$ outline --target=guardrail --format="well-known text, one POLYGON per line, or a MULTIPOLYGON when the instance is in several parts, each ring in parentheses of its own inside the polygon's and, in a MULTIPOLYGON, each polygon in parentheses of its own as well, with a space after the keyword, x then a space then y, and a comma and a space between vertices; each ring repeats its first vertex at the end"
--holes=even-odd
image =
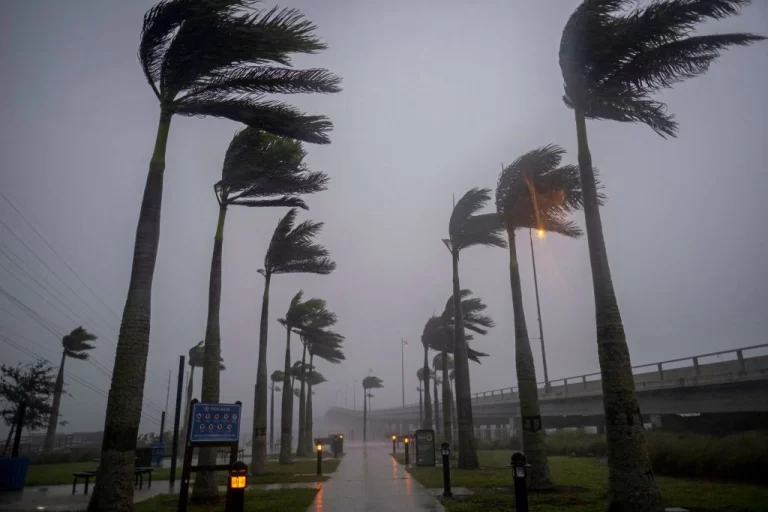
MULTIPOLYGON (((657 367, 658 380, 653 382, 663 383, 665 372, 664 365, 682 362, 691 361, 693 364, 683 367, 669 368, 665 371, 679 370, 685 368, 694 368, 696 377, 701 376, 700 359, 728 354, 735 354, 736 358, 731 361, 738 361, 739 372, 747 373, 747 367, 744 352, 768 347, 768 343, 708 353, 633 366, 633 375, 638 375, 635 370, 652 367, 657 367)), ((569 380, 573 384, 577 382, 582 383, 582 389, 587 389, 589 383, 600 382, 601 372, 596 372, 587 374, 555 379, 548 382, 538 382, 539 396, 543 398, 560 394, 568 395, 569 389, 569 380), (563 383, 554 387, 553 383, 563 383)), ((492 390, 472 394, 472 400, 476 401, 513 399, 517 393, 517 386, 492 390)), ((379 409, 375 412, 393 411, 419 407, 418 403, 402 406, 379 409)), ((649 375, 648 371, 640 375, 649 375)), ((676 384, 670 381, 670 387, 676 384)), ((642 385, 647 388, 647 382, 642 385)), ((721 363, 725 361, 717 361, 721 363)))

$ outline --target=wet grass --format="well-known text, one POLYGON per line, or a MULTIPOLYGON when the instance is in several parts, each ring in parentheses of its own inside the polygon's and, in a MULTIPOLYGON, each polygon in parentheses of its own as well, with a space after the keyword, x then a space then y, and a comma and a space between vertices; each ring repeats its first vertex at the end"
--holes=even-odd
MULTIPOLYGON (((335 472, 341 459, 323 459, 323 477, 316 476, 316 460, 301 460, 290 464, 282 465, 273 460, 268 461, 267 474, 249 477, 249 484, 287 483, 314 482, 327 480, 329 474, 335 472)), ((99 464, 93 462, 76 462, 71 463, 36 465, 30 465, 25 486, 72 484, 73 479, 72 473, 95 470, 99 464)), ((157 468, 153 471, 152 482, 170 479, 170 468, 157 468)), ((220 485, 226 485, 226 472, 217 472, 217 480, 220 485)), ((176 475, 178 481, 181 476, 181 467, 178 466, 176 475)))
MULTIPOLYGON (((311 505, 318 490, 314 489, 291 489, 289 490, 275 490, 271 491, 257 490, 247 491, 245 495, 245 512, 304 512, 311 505)), ((135 504, 134 512, 168 512, 177 510, 178 502, 178 497, 170 495, 159 495, 148 500, 135 504)), ((219 503, 207 505, 189 505, 187 511, 192 512, 219 512, 224 509, 224 497, 222 496, 219 503)))
MULTIPOLYGON (((557 489, 553 492, 543 493, 531 493, 529 500, 532 512, 550 512, 567 510, 590 511, 605 511, 607 466, 599 464, 594 458, 549 457, 550 469, 557 489)), ((666 506, 678 506, 699 512, 710 511, 742 512, 767 510, 768 498, 768 487, 747 484, 666 477, 656 477, 666 506)), ((470 512, 474 511, 493 512, 505 510, 514 510, 514 497, 511 471, 508 466, 512 451, 480 451, 481 470, 473 471, 455 469, 455 461, 451 474, 452 486, 470 488, 476 494, 464 500, 444 500, 443 505, 450 511, 470 512)), ((427 488, 442 488, 442 468, 413 468, 407 469, 414 478, 427 488)), ((403 462, 403 456, 395 456, 399 463, 403 462)))

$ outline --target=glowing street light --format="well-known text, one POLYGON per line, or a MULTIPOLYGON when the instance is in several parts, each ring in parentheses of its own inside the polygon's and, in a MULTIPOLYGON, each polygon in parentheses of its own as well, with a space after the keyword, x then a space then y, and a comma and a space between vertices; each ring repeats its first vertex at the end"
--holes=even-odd
POLYGON ((543 238, 544 237, 546 233, 545 230, 541 229, 538 229, 537 231, 537 235, 539 238, 543 238))

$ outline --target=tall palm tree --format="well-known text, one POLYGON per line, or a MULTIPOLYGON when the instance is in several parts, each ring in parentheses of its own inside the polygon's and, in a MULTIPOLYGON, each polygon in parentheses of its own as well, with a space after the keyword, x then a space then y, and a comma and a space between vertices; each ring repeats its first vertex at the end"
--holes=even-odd
POLYGON ((431 398, 430 395, 430 369, 428 359, 428 351, 430 347, 430 343, 429 338, 434 328, 433 327, 434 322, 432 317, 426 323, 423 330, 421 340, 424 350, 423 366, 421 370, 423 382, 422 386, 424 395, 424 413, 421 425, 421 429, 431 429, 433 424, 431 398))
POLYGON ((259 352, 254 410, 252 471, 259 476, 266 472, 267 372, 266 364, 269 308, 269 291, 272 275, 295 273, 309 273, 327 275, 335 269, 335 263, 328 258, 328 251, 321 245, 315 243, 314 238, 322 230, 323 222, 305 221, 298 225, 294 226, 298 209, 292 208, 278 223, 268 247, 264 262, 264 268, 258 271, 265 279, 260 325, 259 342, 259 352))
POLYGON ((438 386, 442 385, 442 380, 438 375, 438 370, 441 366, 440 362, 441 355, 437 354, 433 359, 432 367, 433 383, 433 394, 434 410, 435 430, 439 432, 443 425, 441 425, 440 408, 440 402, 438 392, 438 386))
POLYGON ((64 369, 66 358, 68 357, 79 360, 87 360, 89 356, 88 352, 96 347, 88 342, 97 340, 97 336, 89 332, 81 326, 74 329, 62 338, 63 353, 53 391, 53 399, 43 450, 44 455, 50 453, 54 450, 56 431, 59 422, 58 418, 60 405, 60 401, 64 383, 64 369))
POLYGON ((454 356, 456 376, 456 392, 459 446, 458 467, 462 469, 477 469, 479 465, 475 445, 467 348, 461 300, 461 290, 458 265, 461 251, 475 245, 494 247, 506 247, 506 243, 500 234, 503 229, 498 214, 477 214, 490 200, 490 189, 472 188, 454 206, 449 223, 449 238, 443 241, 451 253, 453 272, 454 333, 454 356))
POLYGON ((423 413, 423 397, 422 392, 424 377, 424 371, 422 367, 417 370, 417 378, 419 382, 419 386, 416 390, 419 392, 419 396, 420 426, 421 424, 423 429, 424 414, 423 413))
POLYGON ((369 390, 379 388, 383 388, 383 381, 379 378, 375 376, 367 376, 362 380, 364 409, 363 442, 367 441, 367 419, 368 405, 370 398, 372 395, 369 390))
POLYGON ((564 150, 558 146, 548 145, 523 154, 500 173, 496 193, 496 205, 508 235, 510 261, 509 265, 515 332, 515 358, 521 414, 524 420, 522 436, 523 446, 530 468, 527 474, 527 485, 534 489, 544 489, 552 487, 552 480, 547 460, 544 433, 542 426, 535 369, 525 317, 516 244, 516 230, 521 229, 534 229, 540 232, 552 232, 573 238, 580 237, 584 233, 573 222, 566 219, 567 214, 582 207, 582 198, 578 166, 560 166, 564 150))
POLYGON ((594 291, 598 351, 602 380, 609 467, 609 510, 661 510, 661 498, 655 483, 643 435, 642 419, 635 394, 628 346, 612 281, 599 210, 599 200, 587 135, 586 119, 604 119, 645 124, 662 136, 676 136, 677 124, 664 103, 653 98, 654 94, 679 82, 705 73, 722 51, 732 46, 745 46, 765 38, 747 33, 695 35, 695 29, 705 21, 721 19, 738 13, 749 0, 657 0, 629 12, 625 9, 635 3, 629 0, 584 0, 571 15, 563 31, 559 54, 559 61, 564 81, 566 105, 574 110, 578 147, 578 161, 584 197, 584 212, 594 291))
POLYGON ((284 372, 280 370, 275 370, 270 377, 271 384, 270 389, 271 398, 270 399, 270 422, 269 445, 271 451, 274 447, 274 395, 276 391, 280 393, 281 389, 277 385, 283 382, 284 378, 284 372))
MULTIPOLYGON (((147 80, 160 105, 159 123, 138 220, 130 281, 119 333, 113 375, 106 412, 101 460, 89 507, 89 511, 108 510, 119 512, 133 509, 133 473, 136 442, 142 404, 149 340, 152 286, 160 232, 160 219, 166 148, 172 115, 228 118, 278 135, 314 143, 329 143, 327 133, 333 126, 324 116, 306 116, 290 105, 265 98, 268 93, 339 92, 339 78, 323 69, 295 70, 288 68, 292 53, 315 54, 326 47, 315 35, 316 27, 295 9, 253 10, 254 0, 162 0, 144 15, 139 51, 139 60, 147 80)), ((211 492, 199 499, 214 499, 211 492)))
POLYGON ((341 348, 343 342, 345 337, 332 331, 310 332, 306 334, 308 341, 307 347, 310 357, 308 369, 309 373, 307 380, 308 391, 307 396, 305 418, 305 432, 304 436, 305 446, 305 451, 311 454, 314 444, 313 432, 312 389, 313 385, 319 384, 326 381, 324 378, 318 381, 318 376, 322 377, 318 372, 314 371, 314 356, 336 365, 346 358, 345 357, 341 348))
MULTIPOLYGON (((203 368, 202 402, 219 402, 219 376, 216 365, 221 348, 219 319, 221 296, 222 253, 225 217, 229 206, 264 207, 298 207, 307 209, 306 203, 298 196, 324 190, 329 178, 323 173, 309 171, 303 163, 306 153, 300 142, 276 136, 256 128, 248 127, 236 133, 227 150, 222 169, 222 179, 214 185, 219 211, 210 272, 208 314, 205 343, 208 366, 203 368)), ((196 483, 203 481, 211 485, 216 486, 212 473, 197 473, 196 483)), ((208 454, 201 453, 201 458, 212 458, 214 450, 210 449, 208 454)))

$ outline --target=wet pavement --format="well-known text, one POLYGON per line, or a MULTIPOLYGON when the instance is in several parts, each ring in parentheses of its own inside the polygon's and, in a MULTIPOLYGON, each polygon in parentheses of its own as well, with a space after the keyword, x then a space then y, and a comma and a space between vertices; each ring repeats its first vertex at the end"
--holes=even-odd
POLYGON ((309 508, 307 512, 393 512, 444 511, 443 506, 390 456, 391 445, 387 443, 353 443, 345 442, 345 454, 337 470, 325 484, 316 497, 314 504, 309 508))

